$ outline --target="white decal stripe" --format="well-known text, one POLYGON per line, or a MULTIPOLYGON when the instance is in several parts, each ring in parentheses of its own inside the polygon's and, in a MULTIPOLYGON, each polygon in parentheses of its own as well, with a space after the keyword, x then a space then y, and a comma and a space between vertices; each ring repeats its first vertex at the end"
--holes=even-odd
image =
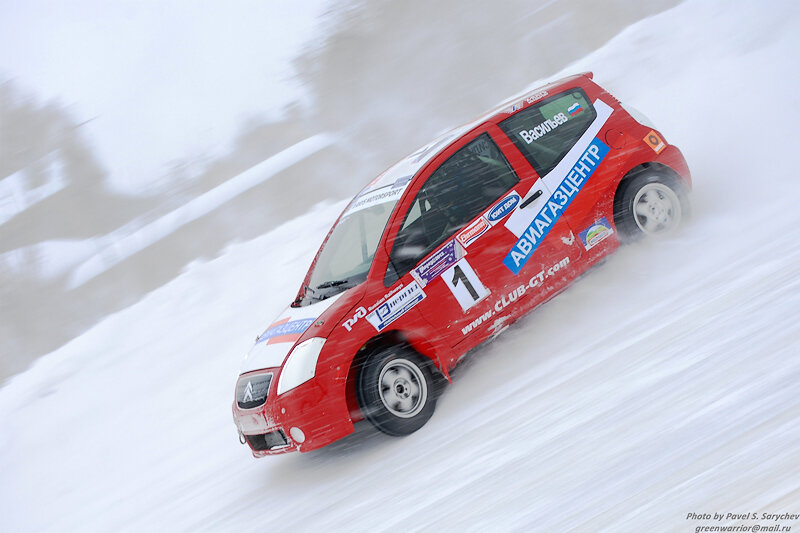
POLYGON ((566 175, 577 162, 580 157, 603 126, 607 121, 613 111, 611 107, 598 99, 594 102, 594 106, 597 113, 595 120, 591 123, 589 127, 565 156, 553 170, 543 177, 545 183, 551 191, 555 191, 560 185, 566 175))
MULTIPOLYGON (((560 185, 567 174, 573 167, 611 115, 613 109, 608 105, 599 99, 594 102, 594 107, 597 113, 596 117, 589 127, 565 156, 548 174, 541 179, 548 190, 542 191, 544 193, 537 203, 546 201, 549 197, 560 185)), ((517 208, 505 222, 505 227, 511 231, 518 238, 525 232, 539 211, 535 205, 523 209, 517 208)), ((523 204, 527 196, 540 189, 534 185, 519 204, 523 204)))

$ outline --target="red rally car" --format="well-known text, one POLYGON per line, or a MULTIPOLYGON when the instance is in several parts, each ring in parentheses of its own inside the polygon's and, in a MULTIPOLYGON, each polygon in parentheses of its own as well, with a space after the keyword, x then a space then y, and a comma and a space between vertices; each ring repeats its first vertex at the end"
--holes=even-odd
POLYGON ((240 437, 256 457, 298 450, 306 453, 353 433, 354 422, 365 418, 381 431, 398 437, 416 431, 431 417, 440 385, 449 382, 449 373, 468 350, 500 333, 516 319, 552 297, 626 240, 669 232, 687 215, 691 176, 682 153, 642 118, 633 115, 586 73, 554 82, 444 135, 385 171, 351 201, 326 237, 293 303, 260 335, 246 357, 235 391, 233 415, 240 437))

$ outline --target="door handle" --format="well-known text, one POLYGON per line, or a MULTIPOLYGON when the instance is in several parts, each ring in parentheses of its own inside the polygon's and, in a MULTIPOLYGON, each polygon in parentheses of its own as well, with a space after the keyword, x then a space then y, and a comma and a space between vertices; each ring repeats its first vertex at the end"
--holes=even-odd
POLYGON ((539 190, 538 190, 521 204, 520 209, 527 207, 529 205, 543 194, 541 189, 539 190))

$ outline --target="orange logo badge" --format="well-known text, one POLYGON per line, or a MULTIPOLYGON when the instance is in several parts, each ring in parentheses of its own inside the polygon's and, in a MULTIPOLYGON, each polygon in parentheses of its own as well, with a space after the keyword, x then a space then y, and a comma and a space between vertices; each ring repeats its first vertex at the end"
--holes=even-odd
POLYGON ((647 144, 658 154, 666 147, 665 143, 655 131, 651 130, 645 137, 643 140, 647 144))

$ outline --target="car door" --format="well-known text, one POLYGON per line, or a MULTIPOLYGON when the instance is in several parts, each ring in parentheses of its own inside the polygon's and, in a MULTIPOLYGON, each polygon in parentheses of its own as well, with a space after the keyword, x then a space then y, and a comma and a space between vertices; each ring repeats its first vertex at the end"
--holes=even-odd
MULTIPOLYGON (((598 98, 592 103, 583 89, 576 87, 548 97, 516 113, 498 124, 517 149, 535 169, 552 192, 543 217, 531 218, 519 215, 507 222, 507 226, 519 237, 522 245, 527 246, 524 235, 532 229, 542 228, 550 219, 566 221, 577 236, 583 249, 588 250, 613 232, 610 222, 604 218, 596 219, 597 192, 592 177, 599 174, 595 171, 605 161, 610 149, 600 138, 599 134, 611 115, 613 108, 598 98)), ((518 254, 524 251, 517 248, 515 263, 526 260, 518 254)))
POLYGON ((439 341, 452 348, 465 342, 473 344, 504 328, 516 311, 521 312, 523 307, 517 304, 526 293, 532 294, 547 285, 546 270, 540 278, 538 264, 551 265, 569 257, 570 252, 562 250, 573 245, 558 239, 542 245, 525 272, 536 270, 533 278, 520 285, 517 275, 503 265, 503 260, 518 238, 503 225, 506 218, 521 210, 537 212, 551 195, 548 188, 519 153, 513 154, 518 164, 512 165, 495 140, 510 144, 496 126, 486 125, 455 143, 432 162, 393 242, 385 282, 388 288, 401 279, 404 285, 415 283, 426 294, 417 309, 433 328, 439 341))

